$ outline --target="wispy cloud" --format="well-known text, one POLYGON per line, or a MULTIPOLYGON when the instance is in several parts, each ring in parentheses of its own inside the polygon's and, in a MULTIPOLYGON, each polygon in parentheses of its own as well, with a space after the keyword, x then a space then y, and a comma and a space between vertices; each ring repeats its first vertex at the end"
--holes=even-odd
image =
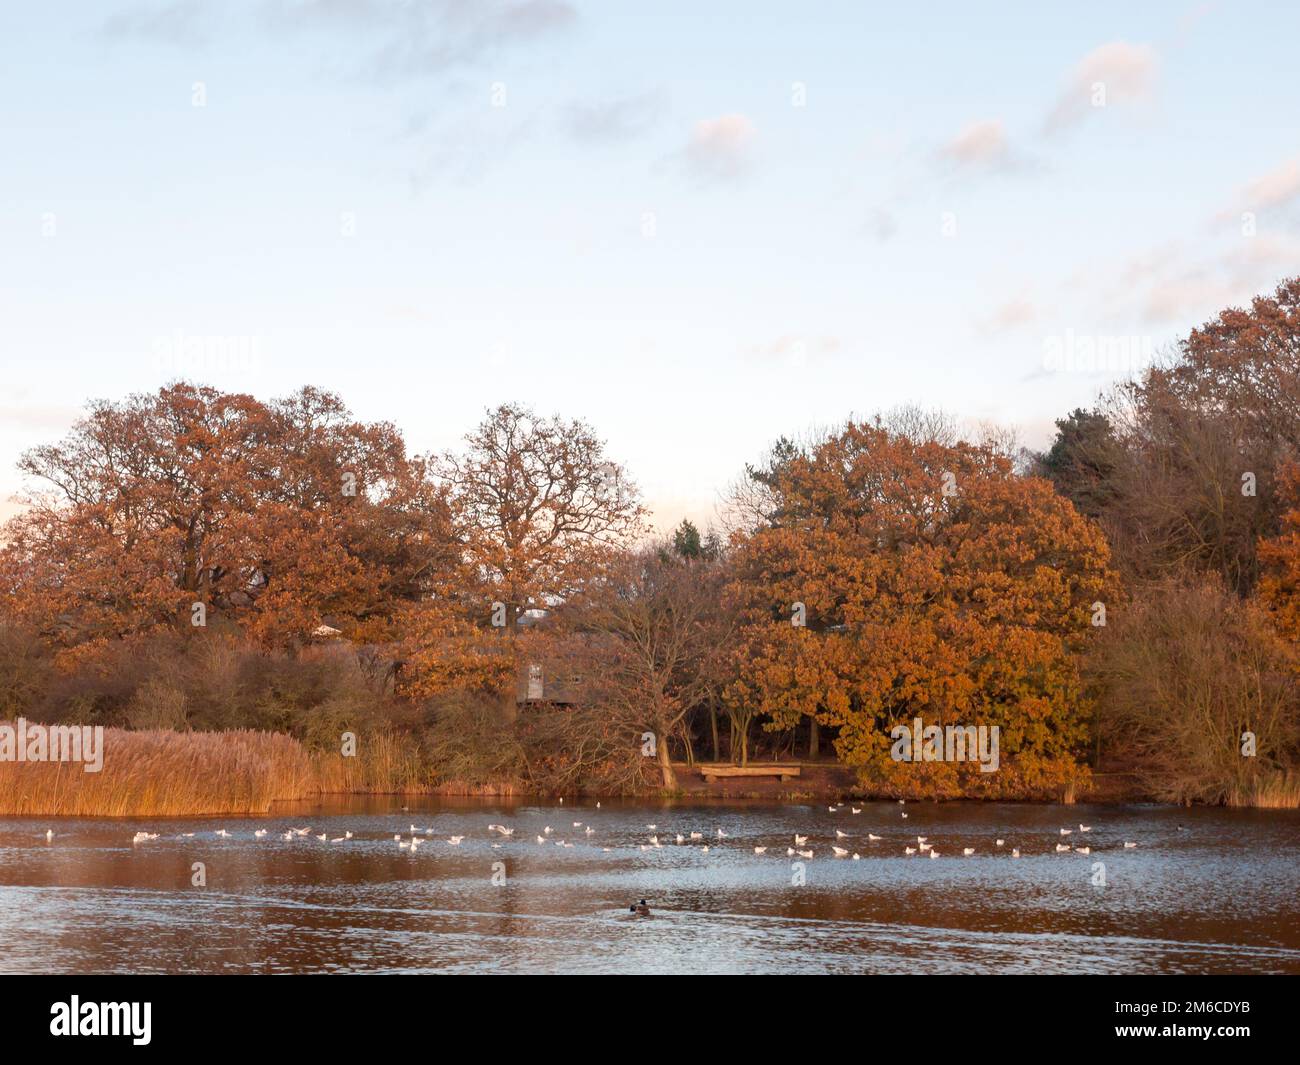
POLYGON ((1066 84, 1043 125, 1046 133, 1054 133, 1076 125, 1092 114, 1113 106, 1129 106, 1150 98, 1154 92, 1159 64, 1155 50, 1149 46, 1120 40, 1104 44, 1087 53, 1075 66, 1067 77, 1066 84))
POLYGON ((680 154, 688 171, 702 179, 733 180, 742 176, 749 170, 752 163, 752 146, 758 131, 752 121, 743 114, 727 114, 714 119, 701 120, 695 124, 689 142, 680 154))
POLYGON ((152 4, 122 10, 107 17, 101 27, 102 34, 109 39, 133 39, 189 47, 205 45, 209 39, 210 29, 206 12, 200 0, 178 0, 174 3, 152 4))
MULTIPOLYGON (((255 19, 280 36, 319 33, 346 34, 350 56, 362 56, 356 73, 371 81, 391 82, 440 74, 487 60, 501 49, 544 39, 576 24, 577 10, 563 0, 442 0, 263 0, 249 9, 255 19)), ((208 43, 212 35, 212 7, 197 0, 175 0, 171 3, 144 4, 114 12, 100 27, 105 38, 144 40, 190 47, 208 43)))
POLYGON ((994 337, 1003 335, 1032 322, 1038 317, 1037 307, 1028 299, 1016 297, 995 308, 991 314, 977 322, 977 334, 986 337, 994 337))
POLYGON ((819 363, 832 356, 842 348, 840 338, 833 336, 823 336, 815 337, 787 334, 770 341, 750 345, 741 352, 746 361, 759 365, 791 369, 805 368, 814 363, 819 363))
POLYGON ((628 140, 648 130, 660 120, 666 108, 666 97, 660 90, 646 93, 598 102, 573 102, 564 109, 563 119, 566 130, 578 141, 591 144, 608 143, 628 140))
POLYGON ((561 0, 316 0, 270 0, 262 10, 264 25, 285 36, 318 31, 346 31, 355 49, 365 55, 358 73, 372 80, 388 82, 443 74, 456 69, 480 64, 506 48, 548 38, 575 25, 579 18, 574 7, 561 0))
POLYGON ((1174 39, 1175 47, 1181 47, 1192 34, 1200 23, 1211 14, 1216 5, 1209 2, 1203 2, 1195 5, 1186 11, 1179 19, 1176 26, 1174 39))
MULTIPOLYGON (((346 33, 350 53, 363 56, 358 74, 378 82, 440 74, 487 60, 501 49, 549 37, 574 25, 579 20, 576 10, 564 0, 262 0, 248 9, 264 31, 288 38, 315 32, 346 33)), ((100 27, 104 37, 192 46, 206 44, 212 35, 211 11, 221 6, 198 0, 177 0, 127 7, 109 16, 100 27)), ((222 10, 223 20, 230 23, 230 11, 222 10)))
POLYGON ((427 116, 409 126, 408 131, 418 157, 410 172, 410 187, 416 195, 441 182, 472 184, 498 168, 518 153, 529 150, 543 124, 538 112, 520 113, 489 109, 497 121, 488 121, 475 114, 453 122, 441 122, 434 127, 427 116))
POLYGON ((941 149, 940 156, 960 166, 996 166, 1006 163, 1011 156, 1006 132, 1002 121, 997 119, 986 119, 970 123, 941 149))
POLYGON ((1229 306, 1241 305, 1260 292, 1268 290, 1300 257, 1300 243, 1291 237, 1259 235, 1251 238, 1241 237, 1208 251, 1169 242, 1136 254, 1112 277, 1101 298, 1104 317, 1117 322, 1185 326, 1229 306))
POLYGON ((863 232, 872 237, 879 243, 885 243, 892 239, 898 232, 898 221, 891 212, 884 208, 876 208, 862 227, 863 232))
POLYGON ((1242 202, 1245 207, 1265 208, 1279 206, 1288 202, 1300 195, 1300 159, 1292 159, 1248 183, 1242 191, 1242 202))

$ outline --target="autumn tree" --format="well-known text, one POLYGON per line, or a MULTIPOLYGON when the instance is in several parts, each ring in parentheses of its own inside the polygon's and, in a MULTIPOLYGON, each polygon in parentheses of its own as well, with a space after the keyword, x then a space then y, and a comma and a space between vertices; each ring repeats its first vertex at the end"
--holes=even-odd
POLYGON ((1100 455, 1103 464, 1089 473, 1102 475, 1089 491, 1121 567, 1129 580, 1148 581, 1213 572, 1239 595, 1249 595, 1259 577, 1258 543, 1278 531, 1281 505, 1277 495, 1276 470, 1300 451, 1300 277, 1283 282, 1272 295, 1255 297, 1249 309, 1229 308, 1196 330, 1136 380, 1119 386, 1105 397, 1101 410, 1114 436, 1114 447, 1099 439, 1098 425, 1077 425, 1089 438, 1064 428, 1056 444, 1095 465, 1100 455))
POLYGON ((97 401, 64 441, 27 451, 20 466, 36 486, 27 510, 7 525, 0 574, 14 612, 65 647, 168 629, 191 633, 224 621, 270 645, 302 641, 327 615, 353 634, 384 631, 398 603, 424 594, 436 571, 454 560, 448 505, 406 455, 401 436, 391 425, 356 423, 338 398, 311 388, 272 404, 195 385, 177 384, 116 403, 97 401))
POLYGON ((850 423, 809 450, 789 449, 763 472, 768 496, 765 520, 737 543, 729 596, 744 625, 728 702, 759 709, 773 729, 792 727, 804 714, 838 730, 836 750, 870 785, 903 793, 1043 793, 1071 779, 1088 728, 1075 655, 1108 588, 1107 547, 1099 530, 1041 480, 1016 476, 1008 459, 985 446, 914 441, 876 424, 850 423), (953 763, 901 764, 890 759, 890 728, 920 715, 928 724, 999 725, 1003 763, 995 781, 953 763))
POLYGON ((0 721, 11 721, 28 713, 43 693, 49 678, 50 666, 48 649, 35 633, 0 616, 0 721))
POLYGON ((539 416, 522 406, 505 404, 495 409, 466 437, 464 453, 450 452, 433 461, 430 469, 437 482, 445 487, 459 517, 467 564, 504 608, 504 628, 512 636, 524 611, 552 606, 572 594, 600 561, 627 545, 640 533, 643 514, 635 486, 622 467, 607 456, 604 444, 584 421, 539 416))
POLYGON ((400 664, 398 692, 406 698, 424 700, 460 692, 513 703, 516 676, 521 660, 514 643, 496 638, 491 629, 465 604, 448 597, 410 605, 397 619, 401 637, 396 646, 400 664))
POLYGON ((1280 475, 1280 498, 1283 508, 1278 535, 1263 539, 1259 546, 1262 574, 1258 588, 1258 597, 1282 634, 1294 643, 1300 643, 1300 464, 1288 463, 1280 475))

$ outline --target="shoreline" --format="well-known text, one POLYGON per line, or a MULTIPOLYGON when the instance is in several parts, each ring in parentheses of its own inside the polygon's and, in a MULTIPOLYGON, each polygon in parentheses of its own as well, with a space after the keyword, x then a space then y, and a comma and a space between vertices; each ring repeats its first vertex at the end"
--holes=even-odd
MULTIPOLYGON (((19 821, 190 821, 213 818, 258 821, 295 816, 306 816, 313 811, 331 812, 331 807, 347 807, 371 799, 377 807, 385 799, 415 800, 415 804, 392 807, 385 812, 418 812, 430 805, 444 805, 451 808, 479 808, 528 806, 561 809, 588 809, 598 802, 611 809, 705 806, 733 806, 766 810, 821 803, 824 797, 729 794, 654 794, 609 796, 587 795, 544 796, 517 792, 509 795, 465 795, 425 793, 323 793, 296 799, 275 800, 266 811, 207 810, 182 813, 98 813, 0 812, 0 824, 19 821)), ((1121 800, 1080 800, 1070 804, 1048 800, 980 799, 907 800, 907 807, 995 806, 1024 808, 1071 807, 1117 810, 1132 808, 1175 810, 1217 810, 1265 814, 1297 812, 1290 808, 1213 805, 1199 803, 1188 806, 1146 798, 1121 800)), ((863 805, 894 804, 890 799, 857 799, 863 805)))
MULTIPOLYGON (((1078 783, 989 794, 967 794, 882 791, 861 782, 856 771, 831 757, 753 761, 742 767, 726 762, 672 762, 674 786, 659 787, 658 767, 645 766, 639 788, 602 788, 599 781, 577 782, 565 789, 539 787, 505 776, 477 781, 451 778, 444 767, 414 755, 398 736, 376 734, 359 757, 309 750, 299 741, 283 733, 242 730, 219 732, 136 731, 108 728, 100 752, 108 755, 95 772, 69 759, 17 762, 0 759, 0 817, 159 817, 267 815, 281 803, 328 802, 332 798, 372 796, 530 803, 574 799, 579 802, 620 801, 647 803, 675 801, 838 804, 876 802, 1006 802, 1027 805, 1172 805, 1145 791, 1129 767, 1112 763, 1097 771, 1080 767, 1078 783)), ((1239 808, 1294 808, 1284 803, 1222 803, 1239 808)))
MULTIPOLYGON (((227 802, 214 796, 187 809, 70 809, 62 808, 74 789, 61 792, 54 808, 29 806, 18 810, 0 808, 0 818, 52 817, 67 818, 175 818, 221 816, 269 817, 281 808, 350 800, 412 799, 516 804, 605 802, 623 804, 730 802, 776 806, 815 802, 899 803, 899 796, 862 791, 852 771, 834 762, 784 762, 798 765, 802 773, 798 781, 780 780, 775 776, 703 780, 704 764, 673 763, 678 782, 676 789, 652 788, 630 793, 587 791, 551 792, 530 790, 513 783, 472 786, 450 782, 430 788, 391 789, 359 787, 308 788, 297 794, 266 796, 252 808, 232 796, 227 802)), ((1138 805, 1177 807, 1181 804, 1159 801, 1135 787, 1128 773, 1094 773, 1092 786, 1069 797, 1002 797, 964 796, 942 797, 912 796, 902 799, 903 804, 999 804, 1025 806, 1063 806, 1082 805, 1115 807, 1138 805)), ((1268 809, 1264 807, 1233 807, 1243 809, 1268 809)))

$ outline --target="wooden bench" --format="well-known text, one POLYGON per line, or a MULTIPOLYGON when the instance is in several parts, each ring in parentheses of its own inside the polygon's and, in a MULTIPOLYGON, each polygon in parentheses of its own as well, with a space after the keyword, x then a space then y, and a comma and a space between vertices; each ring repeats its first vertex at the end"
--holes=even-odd
POLYGON ((702 765, 698 767, 705 782, 712 782, 717 778, 756 777, 775 776, 784 781, 800 776, 800 767, 787 765, 739 766, 702 765))

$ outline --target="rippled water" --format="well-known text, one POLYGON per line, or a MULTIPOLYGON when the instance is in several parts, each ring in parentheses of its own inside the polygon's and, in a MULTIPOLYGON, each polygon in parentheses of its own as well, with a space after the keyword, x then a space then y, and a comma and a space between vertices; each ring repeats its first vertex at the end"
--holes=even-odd
POLYGON ((382 798, 288 808, 270 818, 137 821, 0 819, 0 970, 8 972, 1051 972, 1300 972, 1300 813, 1169 808, 867 803, 858 815, 817 805, 563 803, 542 805, 382 798), (413 855, 393 841, 414 823, 427 841, 413 855), (940 858, 904 855, 918 834, 929 837, 940 858), (809 835, 810 861, 786 855, 795 833, 809 835), (641 896, 651 901, 652 918, 632 918, 626 907, 641 896), (207 887, 190 886, 195 861, 206 865, 207 887), (1054 851, 1063 840, 1093 848, 1090 855, 1054 851), (491 822, 516 829, 508 841, 487 831, 491 822), (283 840, 282 832, 310 825, 314 835, 283 840), (160 833, 157 840, 132 844, 138 830, 160 833), (861 859, 833 857, 836 841, 861 859), (652 823, 663 846, 647 850, 652 823), (678 846, 675 835, 704 837, 678 846), (1105 887, 1094 883, 1103 862, 1105 887))

